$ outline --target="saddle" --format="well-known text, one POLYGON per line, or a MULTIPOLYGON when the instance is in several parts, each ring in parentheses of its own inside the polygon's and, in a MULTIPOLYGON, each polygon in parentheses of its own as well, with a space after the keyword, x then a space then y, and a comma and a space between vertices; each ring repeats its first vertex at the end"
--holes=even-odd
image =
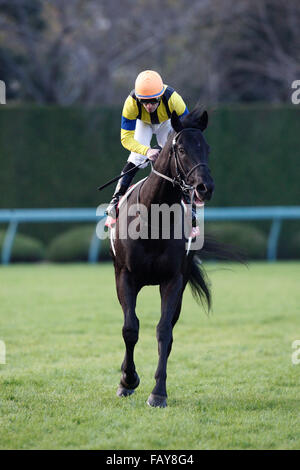
POLYGON ((117 206, 116 213, 116 218, 110 217, 112 216, 107 216, 106 223, 105 221, 105 226, 111 229, 115 226, 119 211, 121 207, 135 188, 145 180, 147 178, 143 178, 143 179, 139 181, 133 185, 129 187, 129 188, 126 192, 120 199, 117 206))
MULTIPOLYGON (((115 218, 108 216, 104 225, 110 229, 113 229, 115 226, 119 211, 121 207, 125 202, 134 189, 146 179, 147 178, 144 178, 133 185, 129 188, 125 194, 121 197, 117 206, 117 217, 115 218)), ((190 236, 192 239, 200 235, 200 229, 198 225, 194 226, 196 227, 192 227, 192 230, 190 236)), ((187 212, 187 206, 186 202, 183 198, 181 202, 181 203, 185 212, 187 212)))

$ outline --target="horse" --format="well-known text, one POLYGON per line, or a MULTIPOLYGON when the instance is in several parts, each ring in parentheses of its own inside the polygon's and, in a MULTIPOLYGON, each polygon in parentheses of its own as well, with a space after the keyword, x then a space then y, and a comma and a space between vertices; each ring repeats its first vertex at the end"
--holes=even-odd
MULTIPOLYGON (((180 315, 183 294, 188 281, 195 296, 210 307, 211 296, 208 282, 204 270, 200 264, 195 250, 186 251, 186 235, 174 238, 175 219, 171 220, 170 239, 164 239, 161 235, 161 230, 156 238, 121 237, 121 231, 132 222, 142 224, 141 214, 138 210, 132 215, 129 210, 135 203, 150 210, 153 204, 166 204, 170 207, 177 203, 181 208, 183 195, 187 193, 193 196, 195 203, 199 205, 211 199, 214 189, 214 183, 208 164, 209 146, 204 137, 203 133, 208 124, 208 113, 197 107, 181 120, 174 111, 171 116, 171 123, 173 130, 153 166, 149 176, 136 186, 127 198, 127 211, 122 218, 122 205, 115 226, 113 260, 114 264, 117 295, 124 314, 122 333, 125 345, 125 355, 121 367, 121 379, 117 391, 119 398, 131 395, 139 385, 140 381, 134 362, 134 350, 139 334, 139 320, 135 312, 137 295, 145 285, 159 285, 161 300, 161 315, 156 330, 159 357, 155 378, 156 383, 147 401, 150 406, 163 408, 167 406, 167 390, 166 385, 168 357, 171 351, 173 339, 173 329, 180 315)), ((151 217, 149 216, 145 226, 151 227, 151 217)), ((182 207, 182 218, 185 211, 182 207)))

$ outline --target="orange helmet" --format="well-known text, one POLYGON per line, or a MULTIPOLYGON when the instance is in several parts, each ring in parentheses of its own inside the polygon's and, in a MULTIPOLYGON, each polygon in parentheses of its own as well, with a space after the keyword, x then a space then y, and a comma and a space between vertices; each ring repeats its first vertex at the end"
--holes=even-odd
POLYGON ((147 70, 140 73, 137 77, 135 83, 135 94, 137 98, 142 99, 148 99, 160 97, 164 92, 164 85, 161 76, 156 72, 151 70, 147 70))

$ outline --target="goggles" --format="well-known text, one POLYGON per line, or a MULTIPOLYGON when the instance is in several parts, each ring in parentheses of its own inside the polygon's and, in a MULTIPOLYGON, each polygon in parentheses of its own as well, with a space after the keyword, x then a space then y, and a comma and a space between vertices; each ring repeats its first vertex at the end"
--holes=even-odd
POLYGON ((159 98, 143 99, 139 99, 139 102, 142 104, 147 104, 151 103, 152 104, 156 104, 160 102, 160 96, 159 98))

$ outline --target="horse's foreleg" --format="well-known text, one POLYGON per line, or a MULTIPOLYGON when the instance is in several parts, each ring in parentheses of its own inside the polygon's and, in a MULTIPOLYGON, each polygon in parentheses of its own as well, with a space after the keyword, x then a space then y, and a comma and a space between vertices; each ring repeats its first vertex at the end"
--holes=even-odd
POLYGON ((158 351, 159 357, 158 366, 155 374, 156 384, 148 399, 147 403, 151 406, 161 407, 165 407, 167 404, 166 400, 167 396, 166 386, 167 370, 167 363, 168 357, 171 351, 173 339, 172 330, 180 314, 183 290, 183 283, 182 276, 178 276, 177 278, 165 283, 161 284, 160 288, 162 304, 162 309, 161 318, 157 326, 157 331, 158 351))
POLYGON ((138 340, 139 326, 139 321, 135 313, 136 301, 138 290, 129 272, 125 269, 119 273, 116 280, 117 282, 117 289, 118 297, 124 313, 124 323, 122 331, 126 349, 124 359, 121 367, 122 373, 120 384, 117 393, 118 396, 127 396, 133 393, 135 388, 139 385, 139 378, 137 373, 136 373, 134 361, 134 348, 138 340))

